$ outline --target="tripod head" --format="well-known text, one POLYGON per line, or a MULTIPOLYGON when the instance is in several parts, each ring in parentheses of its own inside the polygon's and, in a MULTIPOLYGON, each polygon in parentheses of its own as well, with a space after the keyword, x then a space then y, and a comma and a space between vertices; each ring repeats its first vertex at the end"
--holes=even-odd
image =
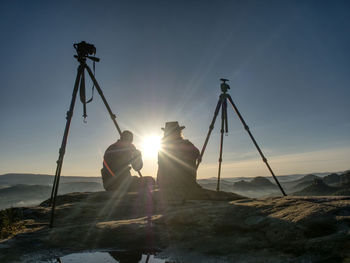
POLYGON ((73 56, 79 61, 80 65, 78 69, 78 77, 79 75, 78 82, 79 80, 78 85, 80 82, 80 99, 83 104, 83 114, 84 122, 86 123, 87 114, 86 113, 86 104, 90 103, 93 99, 93 96, 95 84, 94 78, 95 72, 95 62, 99 62, 100 60, 99 58, 95 57, 96 53, 96 49, 94 45, 87 43, 85 41, 81 41, 83 42, 72 44, 75 49, 77 53, 78 54, 73 56), (86 68, 87 69, 93 81, 92 92, 91 98, 88 100, 86 100, 85 81, 85 76, 84 72, 86 68), (94 70, 93 76, 90 69, 86 63, 86 59, 91 59, 93 62, 93 72, 94 70))
POLYGON ((225 82, 230 80, 222 78, 219 80, 222 81, 221 86, 220 84, 221 90, 223 93, 226 93, 229 88, 230 90, 230 86, 225 82))
POLYGON ((85 62, 87 57, 89 59, 90 59, 95 62, 99 62, 100 60, 99 58, 95 57, 96 51, 96 49, 94 45, 85 42, 85 41, 81 41, 83 42, 73 44, 73 46, 75 49, 77 53, 78 54, 73 56, 80 62, 85 62))

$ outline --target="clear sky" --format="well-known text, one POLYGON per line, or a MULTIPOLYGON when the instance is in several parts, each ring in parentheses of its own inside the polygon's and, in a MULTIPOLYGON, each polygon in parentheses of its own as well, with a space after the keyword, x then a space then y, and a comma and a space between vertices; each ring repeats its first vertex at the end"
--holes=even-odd
MULTIPOLYGON (((101 62, 96 65, 96 77, 122 129, 129 129, 135 133, 135 145, 140 149, 143 138, 152 135, 162 135, 161 129, 166 121, 177 121, 186 126, 184 136, 192 141, 198 148, 202 147, 220 93, 219 78, 230 78, 230 93, 270 163, 276 174, 287 174, 345 170, 350 168, 350 1, 101 1, 0 1, 1 55, 0 73, 1 85, 0 122, 0 174, 12 172, 41 173, 54 174, 65 123, 65 115, 69 106, 78 64, 73 57, 75 52, 72 44, 84 40, 95 45, 101 62)), ((107 146, 118 138, 115 128, 99 96, 95 92, 95 99, 88 107, 88 123, 82 123, 82 105, 77 102, 70 132, 62 175, 99 176, 103 153, 107 146)), ((224 139, 223 177, 270 175, 234 112, 229 108, 229 133, 224 139)), ((216 176, 219 145, 219 117, 198 174, 199 178, 216 176)), ((157 159, 144 157, 144 175, 156 176, 157 159)))

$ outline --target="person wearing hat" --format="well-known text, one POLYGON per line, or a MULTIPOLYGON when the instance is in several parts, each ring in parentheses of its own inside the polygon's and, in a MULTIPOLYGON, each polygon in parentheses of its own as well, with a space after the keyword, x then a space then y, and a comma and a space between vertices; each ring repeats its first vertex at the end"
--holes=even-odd
POLYGON ((161 129, 164 131, 164 136, 161 143, 161 149, 158 153, 158 164, 157 183, 160 189, 179 188, 183 189, 200 186, 196 182, 196 164, 200 154, 199 150, 188 140, 183 139, 182 131, 186 126, 180 126, 176 120, 172 122, 166 122, 165 127, 161 129))
POLYGON ((105 190, 110 191, 120 190, 121 191, 138 190, 140 183, 148 180, 153 181, 153 185, 155 180, 151 177, 146 177, 140 178, 136 176, 131 176, 131 166, 135 171, 139 171, 143 168, 143 163, 141 153, 132 143, 133 141, 133 136, 132 132, 126 130, 122 132, 121 137, 118 141, 109 146, 105 152, 103 162, 103 168, 101 169, 101 173, 105 190))

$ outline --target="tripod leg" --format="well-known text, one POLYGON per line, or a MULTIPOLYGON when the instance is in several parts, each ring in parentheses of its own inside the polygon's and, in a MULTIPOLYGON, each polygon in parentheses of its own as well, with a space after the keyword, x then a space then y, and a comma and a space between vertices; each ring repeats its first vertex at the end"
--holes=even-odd
POLYGON ((225 126, 225 131, 227 135, 228 132, 228 126, 227 111, 227 99, 225 99, 223 103, 224 114, 225 126))
POLYGON ((84 68, 81 64, 78 68, 78 70, 71 101, 70 107, 66 118, 67 119, 63 137, 61 147, 59 151, 59 158, 58 158, 56 171, 54 183, 51 196, 51 202, 52 207, 51 211, 50 226, 51 228, 53 226, 54 216, 55 206, 59 183, 61 171, 63 163, 63 160, 65 152, 68 136, 69 131, 74 108, 77 94, 79 87, 79 82, 84 69, 84 68))
POLYGON ((277 185, 281 191, 284 196, 287 196, 279 182, 273 171, 268 163, 267 159, 266 158, 262 152, 255 139, 251 133, 249 129, 249 128, 245 122, 238 109, 234 103, 230 95, 228 95, 228 99, 237 114, 243 125, 245 129, 248 133, 258 151, 263 161, 266 165, 268 169, 272 175, 277 185))
MULTIPOLYGON (((56 175, 60 174, 61 165, 62 165, 61 157, 62 153, 64 156, 64 152, 61 153, 62 149, 64 151, 65 147, 63 149, 63 140, 59 152, 59 159, 57 160, 57 164, 54 181, 51 194, 49 205, 50 207, 52 204, 52 203, 56 187, 57 181, 58 176, 56 175)), ((72 97, 76 96, 74 94, 75 88, 76 90, 76 84, 77 86, 78 84, 77 89, 79 89, 79 83, 81 83, 82 79, 84 76, 84 72, 79 66, 74 88, 75 86, 72 97)), ((68 118, 71 113, 71 107, 70 109, 67 113, 66 119, 68 120, 68 118)), ((66 131, 65 129, 64 138, 65 136, 66 131)), ((74 99, 75 102, 75 98, 74 97, 74 99)), ((72 107, 72 102, 71 105, 72 107)), ((74 109, 74 104, 73 107, 74 109)))
POLYGON ((200 159, 198 161, 197 166, 197 170, 202 160, 202 158, 204 154, 207 144, 209 140, 209 138, 214 127, 215 122, 220 109, 220 107, 222 104, 222 99, 220 95, 220 97, 216 107, 212 121, 209 127, 209 130, 203 146, 200 155, 200 159))
POLYGON ((220 189, 220 180, 221 170, 222 158, 223 146, 223 142, 225 127, 226 120, 225 119, 226 114, 224 113, 226 112, 225 105, 227 108, 227 104, 225 99, 222 104, 221 115, 221 128, 220 133, 221 131, 220 144, 220 149, 219 160, 218 177, 217 182, 217 186, 216 190, 219 191, 220 189))
POLYGON ((55 175, 53 184, 52 188, 51 195, 49 203, 49 206, 53 205, 52 204, 54 194, 56 186, 57 180, 57 174, 60 166, 59 161, 60 157, 56 162, 57 163, 55 175))
POLYGON ((115 126, 118 131, 119 135, 122 133, 120 128, 117 122, 116 121, 116 116, 112 111, 108 104, 100 87, 91 70, 88 65, 85 64, 84 66, 87 70, 87 71, 95 86, 104 103, 111 118, 112 119, 115 126))

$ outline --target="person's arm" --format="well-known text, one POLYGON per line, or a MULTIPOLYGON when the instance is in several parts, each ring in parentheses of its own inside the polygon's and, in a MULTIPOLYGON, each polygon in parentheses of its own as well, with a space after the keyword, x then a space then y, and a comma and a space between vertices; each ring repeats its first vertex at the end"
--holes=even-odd
POLYGON ((194 146, 195 145, 188 140, 185 140, 186 147, 186 151, 189 156, 194 159, 197 160, 200 158, 200 152, 198 148, 194 146))
POLYGON ((143 165, 142 156, 140 151, 136 149, 132 152, 132 158, 131 165, 134 170, 139 171, 142 169, 143 165))

